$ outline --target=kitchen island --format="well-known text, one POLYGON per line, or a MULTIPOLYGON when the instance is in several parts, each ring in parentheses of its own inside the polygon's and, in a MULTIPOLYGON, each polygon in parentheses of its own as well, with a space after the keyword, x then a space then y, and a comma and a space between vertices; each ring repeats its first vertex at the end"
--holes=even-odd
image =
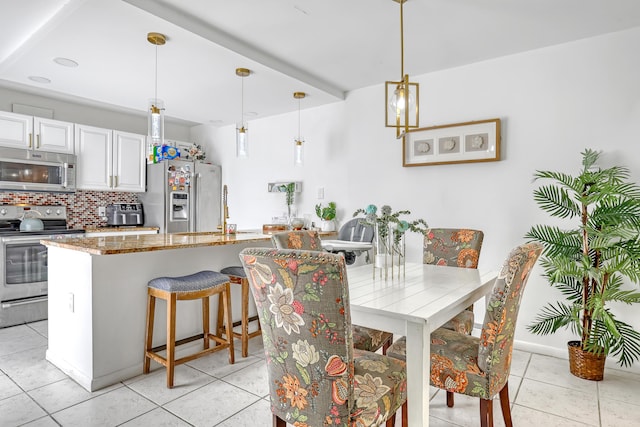
MULTIPOLYGON (((204 270, 218 271, 228 265, 239 265, 238 253, 244 248, 258 246, 271 247, 270 236, 256 232, 240 232, 234 235, 225 235, 218 232, 186 233, 69 238, 42 241, 48 248, 48 317, 48 346, 46 358, 89 391, 94 391, 142 373, 147 291, 147 281, 160 276, 181 276, 204 270)), ((179 302, 177 312, 176 334, 179 339, 201 332, 200 300, 179 302)), ((157 301, 153 346, 164 344, 166 340, 166 312, 164 302, 157 301)), ((235 321, 240 313, 240 289, 235 285, 232 289, 232 310, 235 321)), ((177 356, 190 351, 202 342, 198 341, 177 350, 177 356)), ((216 322, 217 299, 211 299, 211 321, 216 322)))

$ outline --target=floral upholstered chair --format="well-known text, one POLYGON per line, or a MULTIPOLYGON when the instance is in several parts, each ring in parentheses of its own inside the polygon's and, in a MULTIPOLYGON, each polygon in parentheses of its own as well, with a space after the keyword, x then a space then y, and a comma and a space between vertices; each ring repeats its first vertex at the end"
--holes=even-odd
POLYGON ((247 275, 260 319, 270 386, 270 399, 274 426, 284 427, 286 423, 300 427, 341 426, 392 426, 395 412, 401 407, 406 411, 406 369, 405 362, 376 353, 354 350, 351 329, 346 265, 343 256, 324 252, 260 248, 249 248, 241 251, 240 258, 247 275))
POLYGON ((271 239, 274 247, 281 249, 295 249, 317 251, 322 251, 322 243, 317 231, 309 230, 294 231, 286 231, 272 234, 271 239))
MULTIPOLYGON (((431 335, 431 364, 430 381, 433 386, 452 392, 464 394, 480 398, 481 426, 493 425, 492 398, 499 393, 503 416, 507 427, 512 426, 507 383, 510 369, 516 322, 523 292, 531 271, 542 250, 542 245, 535 243, 528 243, 513 249, 506 260, 495 282, 491 293, 488 297, 488 303, 480 338, 442 328, 435 330, 431 335)), ((450 408, 454 403, 448 401, 447 404, 450 408)))
MULTIPOLYGON (((318 251, 322 251, 322 243, 317 231, 304 230, 302 231, 290 231, 273 234, 271 238, 274 246, 279 249, 296 249, 318 251)), ((353 325, 353 335, 354 347, 357 349, 374 352, 381 348, 384 355, 386 351, 393 341, 393 334, 389 332, 353 325)))
MULTIPOLYGON (((444 266, 452 266, 466 268, 477 268, 484 235, 481 230, 463 229, 432 228, 425 236, 423 251, 423 263, 444 266)), ((464 333, 471 334, 474 322, 473 309, 472 305, 446 323, 443 327, 464 333)))
MULTIPOLYGON (((430 228, 424 236, 423 263, 442 266, 450 266, 468 268, 477 268, 484 235, 482 231, 467 229, 430 228)), ((473 305, 455 316, 441 327, 470 335, 474 324, 473 305)), ((406 360, 406 337, 401 337, 389 347, 387 355, 406 360)))

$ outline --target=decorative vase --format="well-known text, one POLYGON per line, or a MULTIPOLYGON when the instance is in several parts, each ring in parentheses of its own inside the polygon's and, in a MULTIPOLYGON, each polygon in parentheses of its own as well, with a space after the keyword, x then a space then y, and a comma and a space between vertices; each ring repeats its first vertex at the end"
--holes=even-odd
POLYGON ((606 358, 606 354, 603 352, 599 354, 588 352, 583 350, 580 341, 568 341, 569 360, 570 372, 575 376, 585 379, 595 381, 599 381, 603 380, 604 369, 606 358))
POLYGON ((321 220, 321 231, 328 232, 336 231, 335 230, 335 222, 332 220, 321 220))
POLYGON ((379 224, 377 223, 375 227, 374 245, 374 278, 375 276, 375 271, 379 269, 379 275, 385 279, 392 278, 397 271, 398 278, 404 272, 405 258, 405 242, 404 233, 399 233, 396 228, 387 224, 379 224))

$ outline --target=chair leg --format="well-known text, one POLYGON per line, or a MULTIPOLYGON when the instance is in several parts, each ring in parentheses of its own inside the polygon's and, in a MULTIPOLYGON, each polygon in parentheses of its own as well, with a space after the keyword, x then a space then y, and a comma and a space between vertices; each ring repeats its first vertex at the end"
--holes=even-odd
POLYGON ((490 399, 484 399, 480 398, 480 407, 481 427, 493 427, 493 401, 490 399))
POLYGON ((229 343, 229 364, 235 364, 234 344, 233 327, 231 307, 231 300, 230 296, 231 292, 230 284, 228 281, 225 286, 225 289, 222 294, 223 294, 224 311, 226 316, 226 336, 229 343))
POLYGON ((241 324, 241 330, 242 352, 242 357, 248 357, 248 328, 249 318, 248 314, 249 296, 248 279, 242 279, 241 282, 242 315, 241 324))
POLYGON ((166 353, 167 367, 166 365, 167 373, 167 388, 173 388, 173 384, 175 365, 175 339, 176 309, 177 293, 172 293, 167 300, 167 348, 166 353))
POLYGON ((387 341, 383 344, 382 349, 382 354, 385 355, 386 355, 387 350, 391 345, 393 342, 393 335, 390 335, 390 336, 387 341))
POLYGON ((223 324, 224 320, 223 319, 223 294, 219 292, 218 297, 218 301, 217 320, 216 327, 218 336, 222 336, 222 334, 224 334, 225 327, 223 324))
POLYGON ((273 427, 286 427, 286 422, 283 420, 282 420, 274 414, 273 417, 273 427))
POLYGON ((407 427, 408 425, 408 401, 404 401, 406 402, 402 405, 402 427, 407 427))
POLYGON ((153 333, 154 318, 155 310, 155 300, 156 300, 154 296, 148 295, 147 302, 147 309, 146 330, 145 351, 143 369, 143 373, 148 374, 150 369, 150 363, 151 359, 146 353, 152 349, 153 333))
POLYGON ((202 298, 202 313, 203 335, 203 350, 209 349, 210 345, 210 341, 209 334, 210 336, 209 323, 210 323, 209 316, 209 296, 205 296, 207 297, 202 298))
POLYGON ((501 408, 506 427, 513 427, 510 409, 509 397, 508 386, 508 381, 499 393, 500 399, 501 408))
POLYGON ((454 392, 448 391, 446 391, 446 401, 447 407, 453 407, 454 405, 454 392))
POLYGON ((395 423, 396 413, 395 413, 389 417, 386 421, 385 426, 388 427, 395 427, 395 423))

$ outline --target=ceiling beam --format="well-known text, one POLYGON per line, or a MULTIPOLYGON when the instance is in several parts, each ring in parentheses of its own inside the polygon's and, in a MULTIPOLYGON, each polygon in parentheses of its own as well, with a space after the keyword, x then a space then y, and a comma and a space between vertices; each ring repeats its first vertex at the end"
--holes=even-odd
POLYGON ((275 57, 263 51, 257 49, 253 46, 210 25, 201 19, 185 13, 165 3, 152 0, 122 0, 149 13, 206 39, 218 45, 228 49, 285 75, 291 77, 335 97, 339 100, 345 100, 345 91, 332 84, 309 73, 292 64, 275 57))

